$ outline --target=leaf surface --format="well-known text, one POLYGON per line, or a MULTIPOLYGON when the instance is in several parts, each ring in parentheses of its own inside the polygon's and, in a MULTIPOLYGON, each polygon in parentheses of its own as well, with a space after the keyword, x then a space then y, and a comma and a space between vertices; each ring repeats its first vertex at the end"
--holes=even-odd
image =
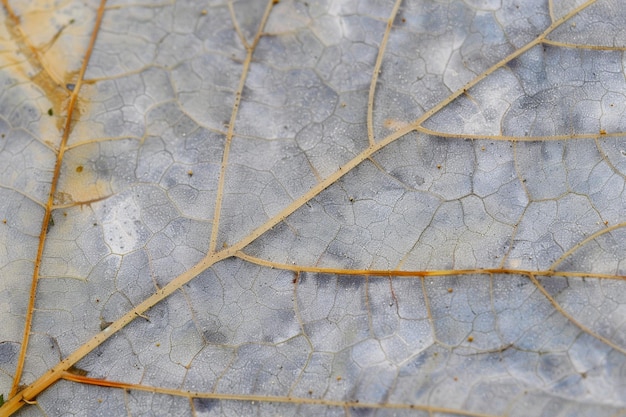
POLYGON ((626 13, 615 1, 495 0, 317 2, 287 1, 60 2, 11 2, 3 0, 0 112, 0 383, 1 415, 227 415, 614 416, 624 414, 626 223, 624 193, 626 165, 624 144, 626 13))

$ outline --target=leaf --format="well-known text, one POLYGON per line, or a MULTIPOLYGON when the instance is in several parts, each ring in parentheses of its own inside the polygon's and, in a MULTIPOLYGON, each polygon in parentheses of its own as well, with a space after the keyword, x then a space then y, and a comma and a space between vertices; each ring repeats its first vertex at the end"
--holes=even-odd
POLYGON ((1 415, 307 415, 612 416, 624 414, 626 331, 624 324, 626 246, 624 116, 626 104, 624 8, 614 1, 478 1, 474 0, 201 2, 11 2, 3 1, 0 114, 0 282, 0 397, 1 415))

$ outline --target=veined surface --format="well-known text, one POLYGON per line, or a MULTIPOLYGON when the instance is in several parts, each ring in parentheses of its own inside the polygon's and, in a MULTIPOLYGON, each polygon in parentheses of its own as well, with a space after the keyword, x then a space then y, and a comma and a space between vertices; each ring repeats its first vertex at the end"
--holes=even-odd
POLYGON ((550 0, 262 1, 3 1, 0 56, 0 389, 3 415, 38 416, 82 415, 303 416, 617 416, 626 414, 626 147, 624 143, 626 11, 617 1, 550 0))

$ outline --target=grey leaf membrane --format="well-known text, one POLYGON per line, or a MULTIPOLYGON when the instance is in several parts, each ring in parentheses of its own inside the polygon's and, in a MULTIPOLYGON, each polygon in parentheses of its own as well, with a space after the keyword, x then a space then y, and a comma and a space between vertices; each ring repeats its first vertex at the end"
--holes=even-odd
POLYGON ((319 1, 104 1, 100 4, 7 2, 2 12, 0 72, 0 391, 5 401, 0 414, 30 416, 93 415, 288 416, 619 416, 626 411, 626 273, 626 152, 623 117, 626 106, 624 8, 614 1, 495 0, 319 1))

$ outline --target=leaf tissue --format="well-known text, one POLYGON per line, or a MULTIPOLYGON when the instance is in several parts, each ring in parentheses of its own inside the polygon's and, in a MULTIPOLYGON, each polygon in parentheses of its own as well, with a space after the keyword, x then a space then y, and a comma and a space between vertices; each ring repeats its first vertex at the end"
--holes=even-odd
POLYGON ((0 416, 124 415, 135 416, 511 416, 626 416, 626 8, 615 0, 202 0, 2 1, 0 43, 0 416))

